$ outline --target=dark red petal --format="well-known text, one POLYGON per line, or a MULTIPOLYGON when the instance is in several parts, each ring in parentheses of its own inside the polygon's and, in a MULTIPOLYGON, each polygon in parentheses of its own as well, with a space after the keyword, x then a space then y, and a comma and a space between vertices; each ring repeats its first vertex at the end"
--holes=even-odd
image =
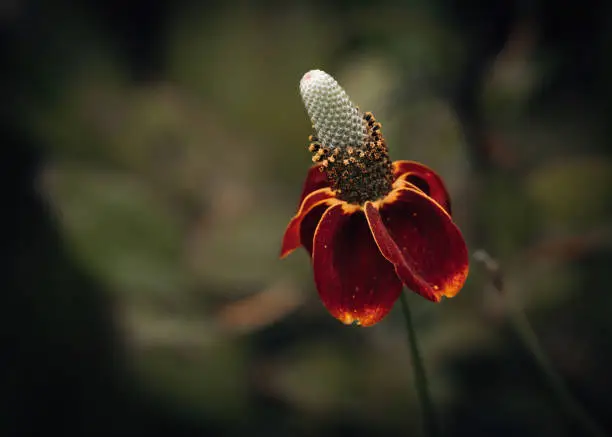
MULTIPOLYGON (((287 227, 283 238, 281 250, 281 258, 286 256, 302 244, 301 226, 304 219, 313 209, 321 205, 329 206, 335 202, 339 202, 335 197, 331 189, 327 188, 323 188, 310 193, 301 204, 298 212, 291 220, 287 227)), ((310 234, 310 240, 305 247, 311 252, 313 230, 310 234)), ((308 222, 311 228, 313 218, 311 215, 308 222)), ((323 212, 321 212, 318 217, 320 218, 323 212)), ((309 235, 306 232, 304 236, 309 235)))
POLYGON ((394 270, 394 266, 382 256, 373 238, 363 213, 360 207, 342 203, 331 207, 324 213, 315 232, 314 243, 313 263, 315 282, 322 301, 331 314, 345 324, 356 323, 363 326, 371 326, 386 316, 401 293, 402 285, 394 270))
POLYGON ((374 238, 384 257, 393 263, 398 274, 406 286, 429 300, 439 302, 442 296, 452 297, 460 291, 467 277, 469 264, 467 248, 461 232, 441 206, 419 190, 408 188, 393 190, 384 200, 375 203, 367 202, 364 206, 366 216, 374 238))
POLYGON ((393 162, 393 171, 395 179, 403 179, 413 184, 426 194, 431 197, 437 202, 451 215, 451 206, 450 197, 442 179, 435 171, 421 163, 413 161, 405 161, 401 160, 393 162))
POLYGON ((329 207, 330 207, 329 202, 313 207, 303 218, 300 228, 300 238, 301 244, 307 251, 312 258, 313 244, 313 240, 316 229, 320 221, 322 216, 329 207))
POLYGON ((308 196, 310 193, 322 188, 326 188, 330 186, 327 176, 325 172, 321 171, 321 165, 317 164, 309 168, 306 179, 304 183, 302 192, 298 206, 301 205, 306 196, 308 196))

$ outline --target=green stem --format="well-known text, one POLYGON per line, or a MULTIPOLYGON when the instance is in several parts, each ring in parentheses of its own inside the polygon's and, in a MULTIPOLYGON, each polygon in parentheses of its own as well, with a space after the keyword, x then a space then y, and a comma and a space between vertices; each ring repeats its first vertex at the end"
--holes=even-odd
POLYGON ((555 394, 561 406, 569 416, 573 416, 576 421, 582 424, 583 428, 593 437, 605 437, 608 435, 605 430, 601 428, 599 424, 595 422, 581 404, 577 402, 568 389, 562 378, 555 369, 548 357, 541 347, 537 337, 530 324, 524 312, 515 304, 510 304, 510 319, 513 327, 521 339, 523 343, 530 352, 552 390, 555 394))
POLYGON ((407 300, 406 294, 402 292, 400 299, 402 309, 405 319, 409 345, 413 367, 416 388, 421 408, 424 432, 424 435, 428 437, 437 437, 439 434, 437 421, 430 394, 424 365, 419 350, 415 331, 410 311, 407 300))

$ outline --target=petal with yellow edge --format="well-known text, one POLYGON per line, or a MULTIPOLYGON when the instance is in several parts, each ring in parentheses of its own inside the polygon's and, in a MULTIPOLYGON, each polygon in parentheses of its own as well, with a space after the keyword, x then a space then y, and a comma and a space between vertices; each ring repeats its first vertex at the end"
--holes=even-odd
POLYGON ((372 236, 362 209, 357 206, 342 203, 330 207, 323 215, 314 235, 313 266, 315 281, 319 295, 325 306, 331 314, 345 324, 355 323, 364 326, 374 325, 386 316, 401 293, 402 284, 396 273, 393 265, 382 256, 372 236))
POLYGON ((313 249, 313 241, 315 232, 322 216, 329 207, 332 202, 328 202, 319 205, 310 210, 310 212, 305 215, 300 226, 300 236, 301 244, 307 251, 310 257, 312 257, 313 249))
POLYGON ((443 296, 453 297, 460 291, 467 277, 469 267, 468 252, 461 232, 444 209, 421 191, 413 188, 401 188, 393 191, 383 200, 375 202, 366 202, 364 209, 372 233, 382 255, 393 264, 398 275, 406 286, 415 292, 432 301, 439 302, 443 296))
POLYGON ((395 179, 402 179, 414 185, 437 202, 451 215, 451 206, 450 197, 442 179, 435 171, 425 165, 414 161, 401 160, 393 162, 393 173, 395 179))
POLYGON ((301 203, 299 210, 287 226, 283 239, 281 249, 281 258, 286 256, 301 245, 304 245, 310 253, 312 250, 312 239, 318 220, 329 205, 340 202, 335 197, 331 189, 327 188, 322 188, 308 194, 301 203), (307 225, 303 230, 303 223, 307 225), (325 205, 325 209, 320 207, 325 205))
POLYGON ((315 165, 310 167, 308 171, 307 176, 304 182, 303 187, 298 206, 302 203, 305 198, 311 193, 319 189, 324 188, 331 187, 325 172, 321 171, 321 165, 315 165))

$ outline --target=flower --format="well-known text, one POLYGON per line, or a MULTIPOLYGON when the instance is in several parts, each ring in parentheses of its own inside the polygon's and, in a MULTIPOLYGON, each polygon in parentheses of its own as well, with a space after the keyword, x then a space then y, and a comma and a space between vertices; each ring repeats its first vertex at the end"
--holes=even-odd
POLYGON ((386 142, 381 133, 381 126, 370 113, 362 114, 332 77, 319 69, 305 73, 300 83, 302 97, 316 133, 310 139, 309 151, 313 154, 314 165, 308 172, 296 214, 290 222, 283 237, 281 258, 303 245, 311 257, 316 285, 320 298, 329 312, 343 323, 372 326, 386 316, 399 296, 404 285, 430 301, 440 302, 443 296, 453 297, 460 291, 468 275, 468 252, 461 232, 452 220, 449 195, 441 178, 433 170, 418 162, 389 160, 386 142))

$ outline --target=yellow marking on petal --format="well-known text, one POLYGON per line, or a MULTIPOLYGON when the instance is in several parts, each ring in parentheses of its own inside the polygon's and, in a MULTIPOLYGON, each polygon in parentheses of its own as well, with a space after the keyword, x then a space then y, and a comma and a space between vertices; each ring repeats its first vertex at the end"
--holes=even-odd
MULTIPOLYGON (((331 203, 330 206, 339 201, 334 197, 333 192, 330 188, 326 187, 325 188, 321 188, 313 191, 306 196, 302 201, 299 208, 297 213, 295 214, 294 218, 298 217, 303 214, 304 207, 307 202, 310 198, 323 193, 328 193, 331 197, 321 199, 321 203, 329 202, 331 203)), ((315 205, 321 204, 318 202, 311 207, 317 206, 315 205)))
POLYGON ((354 325, 358 326, 365 327, 371 326, 380 321, 380 308, 376 307, 370 307, 360 311, 360 315, 356 316, 357 309, 353 309, 352 311, 345 311, 336 317, 344 324, 349 325, 354 325))
POLYGON ((338 320, 339 320, 344 324, 348 325, 352 324, 354 319, 353 318, 352 314, 349 312, 345 312, 338 316, 338 320))
POLYGON ((359 205, 354 204, 350 204, 346 202, 340 201, 342 205, 342 209, 345 214, 352 214, 362 209, 363 208, 359 205))
POLYGON ((375 201, 371 202, 376 209, 380 209, 384 204, 388 204, 393 203, 397 200, 401 192, 397 189, 395 189, 390 192, 384 197, 375 201))
MULTIPOLYGON (((423 193, 422 191, 412 184, 408 182, 402 181, 402 186, 395 186, 394 182, 394 189, 390 192, 384 197, 373 202, 371 202, 375 208, 380 209, 383 205, 387 204, 391 204, 396 202, 402 191, 407 190, 415 192, 419 195, 426 198, 431 201, 431 203, 436 205, 446 216, 451 217, 445 209, 437 202, 432 198, 423 193)), ((416 216, 417 214, 413 212, 413 216, 416 216)))
POLYGON ((410 176, 414 174, 410 173, 405 173, 400 176, 393 182, 392 187, 393 189, 408 188, 419 189, 417 186, 407 180, 407 179, 410 176))
POLYGON ((469 272, 469 263, 463 271, 459 272, 450 280, 448 282, 440 294, 448 298, 451 298, 458 294, 464 284, 469 272))

